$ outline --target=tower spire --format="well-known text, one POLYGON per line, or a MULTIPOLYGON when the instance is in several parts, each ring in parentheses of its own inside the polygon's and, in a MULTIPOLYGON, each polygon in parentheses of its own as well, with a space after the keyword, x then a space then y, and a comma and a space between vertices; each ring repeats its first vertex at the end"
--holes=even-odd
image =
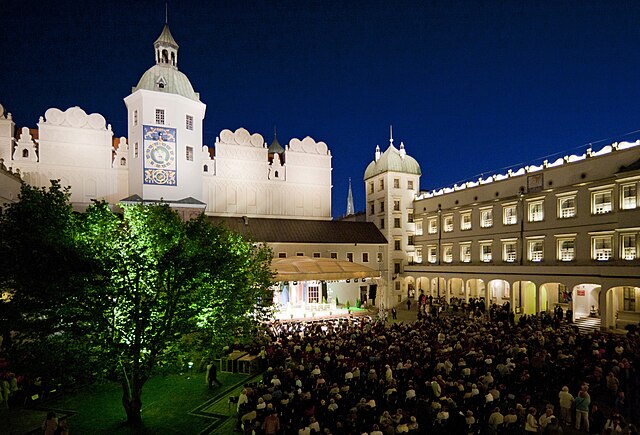
POLYGON ((389 143, 390 141, 390 146, 393 146, 393 128, 391 124, 390 126, 390 136, 389 143))
POLYGON ((168 24, 168 1, 166 1, 165 4, 165 24, 168 24))
POLYGON ((346 216, 347 216, 355 214, 353 197, 351 183, 351 177, 349 177, 349 181, 348 194, 347 203, 346 216))

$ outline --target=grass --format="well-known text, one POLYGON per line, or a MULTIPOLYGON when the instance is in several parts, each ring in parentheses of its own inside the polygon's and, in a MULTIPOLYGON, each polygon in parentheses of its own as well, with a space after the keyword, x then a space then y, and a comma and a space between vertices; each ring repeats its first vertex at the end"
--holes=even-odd
POLYGON ((186 374, 153 377, 144 386, 142 400, 142 413, 143 427, 134 429, 126 425, 126 415, 121 402, 121 386, 115 383, 102 383, 91 386, 73 395, 65 395, 48 401, 27 413, 21 409, 6 411, 2 414, 14 413, 11 433, 21 434, 30 433, 40 433, 39 425, 48 410, 54 410, 60 416, 67 416, 71 434, 141 434, 205 434, 228 433, 229 428, 233 427, 234 410, 228 408, 228 396, 237 394, 249 376, 239 374, 219 373, 218 378, 224 385, 208 392, 203 372, 190 376, 186 374), (20 420, 24 420, 21 430, 20 420))

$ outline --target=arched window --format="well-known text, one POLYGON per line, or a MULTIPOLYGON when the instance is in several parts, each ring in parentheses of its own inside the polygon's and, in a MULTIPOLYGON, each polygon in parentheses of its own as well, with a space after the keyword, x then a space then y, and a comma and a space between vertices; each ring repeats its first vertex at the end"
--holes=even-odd
POLYGON ((203 170, 204 172, 208 172, 208 165, 204 165, 203 170))
POLYGON ((162 51, 162 63, 168 63, 169 59, 168 52, 166 49, 162 51))
POLYGON ((122 166, 126 166, 126 157, 125 159, 124 157, 120 159, 120 165, 122 166))
POLYGON ((176 63, 175 58, 175 52, 172 52, 171 55, 171 63, 174 67, 176 63))
POLYGON ((278 178, 279 176, 279 172, 277 171, 275 171, 275 178, 278 178))
POLYGON ((29 156, 29 150, 27 149, 23 149, 22 153, 22 157, 24 158, 28 158, 29 156))

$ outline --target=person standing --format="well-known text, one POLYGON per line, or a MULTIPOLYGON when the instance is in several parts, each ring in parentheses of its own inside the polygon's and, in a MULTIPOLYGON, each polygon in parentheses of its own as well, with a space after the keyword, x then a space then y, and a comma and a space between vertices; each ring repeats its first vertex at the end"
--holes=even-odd
POLYGON ((265 419, 262 426, 265 435, 277 435, 280 431, 280 422, 278 414, 275 410, 269 414, 265 419))
POLYGON ((589 432, 589 417, 590 397, 586 390, 581 390, 577 397, 575 399, 576 414, 576 418, 575 429, 580 430, 582 425, 582 429, 589 432), (583 422, 581 425, 581 420, 583 422))
POLYGON ((217 367, 214 361, 210 361, 207 367, 207 377, 208 389, 211 390, 213 389, 213 384, 216 383, 218 387, 222 387, 222 383, 217 379, 217 367))
POLYGON ((408 298, 407 301, 407 308, 409 312, 411 309, 412 301, 411 303, 411 298, 408 298))
POLYGON ((561 419, 565 424, 570 425, 572 421, 571 413, 571 409, 574 401, 573 395, 569 392, 569 388, 567 386, 563 386, 561 390, 558 394, 560 407, 560 415, 561 419))
POLYGON ((58 419, 55 412, 49 411, 45 419, 42 424, 43 435, 54 435, 58 427, 58 419))

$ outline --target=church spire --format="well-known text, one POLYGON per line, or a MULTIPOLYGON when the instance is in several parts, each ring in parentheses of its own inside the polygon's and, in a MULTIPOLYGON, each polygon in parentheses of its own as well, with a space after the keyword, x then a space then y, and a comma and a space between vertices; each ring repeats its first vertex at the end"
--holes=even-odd
POLYGON ((177 68, 177 53, 179 47, 172 35, 167 24, 166 22, 161 33, 154 43, 155 55, 156 64, 168 65, 177 68))
POLYGON ((351 179, 349 176, 349 181, 348 194, 347 203, 346 216, 349 216, 355 214, 353 197, 351 183, 351 179))

